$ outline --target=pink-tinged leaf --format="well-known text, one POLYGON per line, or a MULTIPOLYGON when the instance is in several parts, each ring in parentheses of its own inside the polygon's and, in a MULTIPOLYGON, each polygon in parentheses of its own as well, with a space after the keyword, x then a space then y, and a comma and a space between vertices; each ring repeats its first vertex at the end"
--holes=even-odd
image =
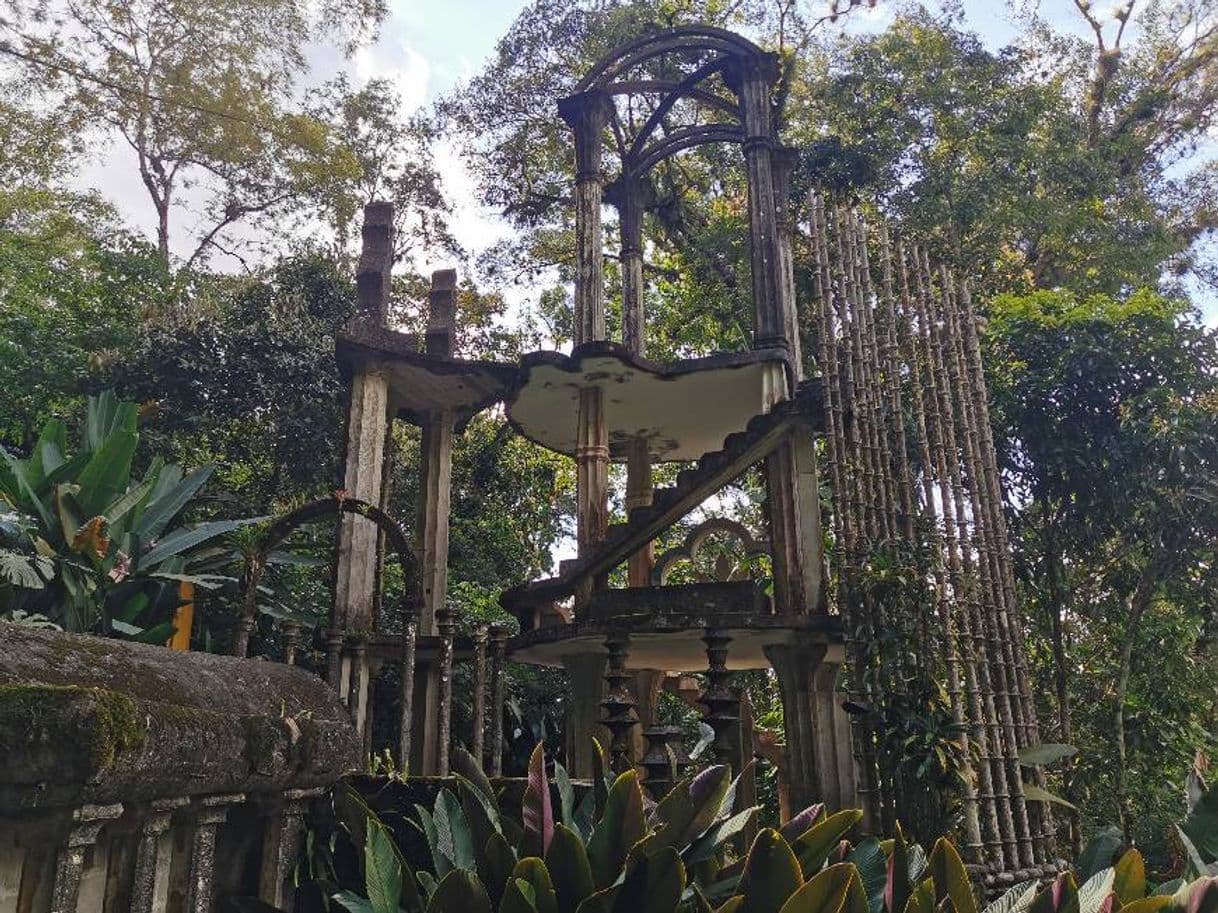
POLYGON ((527 784, 523 799, 522 815, 524 830, 524 847, 527 855, 543 857, 548 852, 554 831, 554 824, 549 785, 545 770, 545 759, 543 744, 539 743, 533 751, 528 768, 527 784))
POLYGON ((791 844, 815 823, 824 812, 824 803, 817 803, 806 808, 793 817, 780 828, 780 834, 791 844))
POLYGON ((1109 892, 1105 897, 1098 908, 1097 913, 1115 913, 1117 897, 1114 892, 1109 892))

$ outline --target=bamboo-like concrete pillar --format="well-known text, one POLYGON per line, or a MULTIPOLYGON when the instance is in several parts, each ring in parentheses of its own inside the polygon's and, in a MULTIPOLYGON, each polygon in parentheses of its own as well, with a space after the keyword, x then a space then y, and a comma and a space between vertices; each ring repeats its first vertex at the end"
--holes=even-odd
MULTIPOLYGON (((602 168, 602 134, 607 124, 611 102, 604 93, 590 92, 562 99, 559 104, 559 114, 573 131, 576 159, 575 213, 576 233, 576 271, 574 293, 575 331, 575 346, 606 339, 602 224, 601 215, 604 180, 602 168)), ((580 554, 585 554, 603 541, 608 526, 608 443, 601 389, 590 387, 580 391, 576 455, 577 469, 577 537, 580 554)))
MULTIPOLYGON (((422 585, 422 605, 417 632, 421 637, 439 634, 437 619, 446 602, 449 552, 449 522, 451 502, 452 458, 457 417, 452 410, 439 410, 423 416, 420 452, 420 474, 421 488, 416 527, 417 547, 420 558, 422 585)), ((413 694, 415 720, 419 721, 424 738, 412 741, 410 769, 424 775, 439 773, 441 752, 447 753, 448 747, 438 742, 440 715, 440 671, 435 663, 419 662, 417 666, 418 683, 413 694)), ((426 354, 442 358, 452 356, 456 314, 456 270, 433 271, 428 301, 429 311, 426 332, 426 354)))

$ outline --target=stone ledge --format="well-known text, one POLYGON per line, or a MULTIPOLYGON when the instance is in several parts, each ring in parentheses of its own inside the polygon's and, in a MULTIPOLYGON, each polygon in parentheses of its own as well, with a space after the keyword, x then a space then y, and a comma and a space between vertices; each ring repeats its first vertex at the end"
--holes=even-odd
POLYGON ((256 660, 169 651, 163 648, 0 624, 0 744, 5 747, 0 773, 0 815, 66 806, 221 793, 254 793, 326 786, 359 765, 360 743, 344 707, 324 682, 294 667, 256 660))

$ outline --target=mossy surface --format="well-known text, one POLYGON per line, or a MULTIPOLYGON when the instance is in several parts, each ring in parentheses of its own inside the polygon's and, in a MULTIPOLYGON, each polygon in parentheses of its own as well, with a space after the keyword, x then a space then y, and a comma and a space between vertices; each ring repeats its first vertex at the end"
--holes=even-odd
POLYGON ((144 743, 147 733, 134 701, 128 696, 97 688, 35 684, 0 685, 0 744, 24 748, 28 754, 47 748, 61 755, 72 769, 90 776, 109 768, 124 754, 138 750, 144 743))

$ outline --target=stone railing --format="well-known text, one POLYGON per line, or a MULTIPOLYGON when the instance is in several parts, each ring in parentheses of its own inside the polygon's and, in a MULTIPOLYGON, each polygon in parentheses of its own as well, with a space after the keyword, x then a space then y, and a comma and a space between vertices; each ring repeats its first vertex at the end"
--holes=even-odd
POLYGON ((292 909, 291 882, 309 803, 360 762, 360 741, 346 709, 325 682, 289 665, 152 647, 0 624, 0 913, 109 913, 241 909, 240 898, 254 898, 280 909, 292 909))

